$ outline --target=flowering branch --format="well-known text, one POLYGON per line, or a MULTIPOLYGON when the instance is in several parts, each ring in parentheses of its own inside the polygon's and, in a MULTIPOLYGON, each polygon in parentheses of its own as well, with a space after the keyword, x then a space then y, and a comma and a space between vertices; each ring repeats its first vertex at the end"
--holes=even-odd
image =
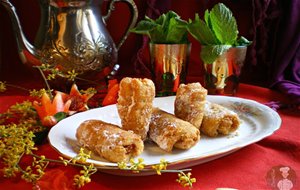
POLYGON ((191 178, 191 174, 192 175, 189 171, 186 175, 184 172, 180 172, 179 174, 178 172, 178 179, 176 181, 181 185, 184 187, 192 187, 193 183, 197 182, 196 181, 196 178, 191 178))
POLYGON ((11 84, 7 84, 4 80, 4 82, 0 81, 0 92, 5 92, 7 88, 7 86, 13 87, 24 91, 28 91, 28 89, 15 85, 11 84))
POLYGON ((39 66, 33 66, 38 69, 43 78, 44 81, 47 86, 48 90, 50 87, 48 83, 49 80, 53 80, 57 78, 58 77, 64 78, 70 81, 75 81, 75 79, 87 82, 91 84, 99 85, 98 84, 98 83, 94 81, 88 80, 77 76, 80 74, 78 73, 74 70, 69 71, 65 73, 56 68, 55 68, 49 64, 43 64, 39 66), (48 73, 47 78, 45 74, 45 73, 48 73))

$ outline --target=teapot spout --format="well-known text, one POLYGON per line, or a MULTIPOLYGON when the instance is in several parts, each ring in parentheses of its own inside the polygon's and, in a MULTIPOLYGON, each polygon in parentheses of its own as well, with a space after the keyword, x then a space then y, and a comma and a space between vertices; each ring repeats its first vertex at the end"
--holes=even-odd
POLYGON ((9 1, 10 0, 0 0, 0 2, 5 8, 7 10, 12 23, 13 30, 16 38, 17 46, 19 55, 22 62, 23 63, 31 66, 36 65, 40 65, 39 57, 40 57, 38 52, 35 47, 31 44, 29 43, 24 34, 18 17, 15 8, 9 1))

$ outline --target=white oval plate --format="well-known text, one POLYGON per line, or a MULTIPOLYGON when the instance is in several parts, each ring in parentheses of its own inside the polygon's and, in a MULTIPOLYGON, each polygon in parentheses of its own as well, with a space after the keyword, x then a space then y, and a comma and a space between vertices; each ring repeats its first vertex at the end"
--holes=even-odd
MULTIPOLYGON (((157 147, 154 143, 148 142, 145 143, 145 148, 142 154, 137 157, 142 158, 149 169, 151 165, 158 164, 162 158, 169 162, 168 169, 181 169, 186 168, 213 160, 222 157, 250 144, 254 143, 274 133, 281 126, 281 120, 278 114, 270 108, 255 101, 235 97, 219 96, 208 96, 207 99, 212 102, 217 103, 226 107, 237 113, 242 121, 241 125, 237 131, 227 136, 223 136, 214 138, 209 138, 202 135, 200 140, 195 146, 188 150, 173 149, 172 153, 167 153, 157 147)), ((78 113, 63 120, 51 128, 48 137, 51 145, 61 154, 66 157, 71 158, 77 155, 79 147, 78 147, 75 135, 77 127, 84 121, 90 119, 97 119, 116 124, 120 126, 120 121, 117 110, 116 105, 113 105, 104 107, 93 109, 84 112, 78 113)), ((117 164, 109 162, 93 154, 92 158, 87 160, 87 163, 93 163, 94 165, 106 168, 99 170, 117 175, 150 175, 156 173, 153 171, 145 170, 144 172, 136 173, 126 171, 118 169, 117 164)), ((155 98, 154 102, 154 106, 158 107, 170 113, 174 113, 174 95, 167 97, 163 97, 155 98)))

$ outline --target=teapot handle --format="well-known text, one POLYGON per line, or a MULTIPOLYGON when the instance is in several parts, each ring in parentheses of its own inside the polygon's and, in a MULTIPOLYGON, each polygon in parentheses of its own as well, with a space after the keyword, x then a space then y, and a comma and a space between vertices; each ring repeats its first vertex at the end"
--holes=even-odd
POLYGON ((108 5, 108 9, 107 14, 102 17, 103 18, 103 22, 106 24, 107 19, 110 17, 111 13, 114 9, 114 3, 118 2, 122 2, 127 3, 127 4, 130 9, 131 17, 130 22, 123 36, 117 46, 116 46, 118 51, 121 46, 122 46, 124 42, 127 38, 130 32, 130 29, 134 27, 137 21, 138 15, 138 10, 136 6, 136 5, 133 0, 111 0, 108 5))

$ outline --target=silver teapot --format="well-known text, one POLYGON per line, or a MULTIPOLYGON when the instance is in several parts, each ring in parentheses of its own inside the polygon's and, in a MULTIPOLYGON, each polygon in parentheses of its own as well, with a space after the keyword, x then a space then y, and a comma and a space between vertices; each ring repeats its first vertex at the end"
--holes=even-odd
POLYGON ((136 23, 138 14, 137 8, 133 0, 112 0, 107 3, 108 9, 106 16, 101 14, 101 6, 104 0, 39 0, 41 11, 41 16, 40 25, 33 45, 27 40, 23 32, 15 9, 9 0, 0 0, 0 3, 5 7, 9 14, 16 37, 19 55, 23 63, 32 66, 38 66, 44 64, 48 65, 63 72, 75 71, 79 76, 88 78, 93 75, 98 75, 95 73, 101 73, 105 68, 109 68, 108 73, 114 74, 119 67, 117 64, 117 54, 119 49, 128 36, 130 28, 134 27, 136 23), (110 16, 116 2, 124 2, 129 6, 131 17, 130 22, 119 43, 116 46, 105 26, 107 21, 110 16))

